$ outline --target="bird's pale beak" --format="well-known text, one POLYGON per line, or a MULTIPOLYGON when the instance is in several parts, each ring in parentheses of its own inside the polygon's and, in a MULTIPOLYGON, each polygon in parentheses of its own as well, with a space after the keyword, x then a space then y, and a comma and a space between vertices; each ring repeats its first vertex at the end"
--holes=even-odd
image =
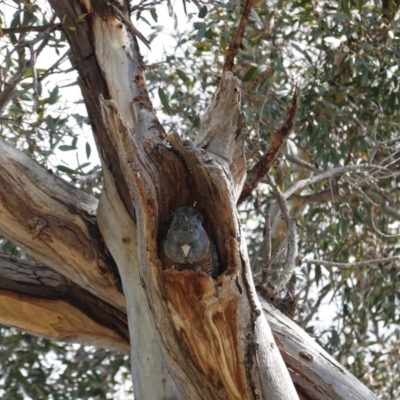
POLYGON ((192 246, 190 246, 186 244, 182 245, 181 247, 186 258, 188 255, 189 251, 191 247, 192 246))

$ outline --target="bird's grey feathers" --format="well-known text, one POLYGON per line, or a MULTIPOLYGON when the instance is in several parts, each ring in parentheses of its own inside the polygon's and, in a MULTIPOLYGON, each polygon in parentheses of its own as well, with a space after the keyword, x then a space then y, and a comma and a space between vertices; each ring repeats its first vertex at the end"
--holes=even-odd
POLYGON ((168 268, 175 268, 179 270, 188 269, 193 269, 198 271, 202 271, 208 275, 217 276, 219 271, 219 262, 217 252, 215 245, 209 238, 202 225, 202 217, 196 210, 191 207, 184 207, 176 210, 170 227, 162 243, 162 247, 161 252, 164 265, 168 268))

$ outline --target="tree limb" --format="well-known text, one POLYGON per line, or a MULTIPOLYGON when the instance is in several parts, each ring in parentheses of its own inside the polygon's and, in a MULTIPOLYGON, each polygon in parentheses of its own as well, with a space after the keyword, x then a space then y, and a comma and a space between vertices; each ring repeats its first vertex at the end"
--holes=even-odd
POLYGON ((34 32, 42 32, 47 30, 51 28, 52 31, 57 30, 61 30, 62 28, 61 23, 56 23, 58 24, 48 24, 40 26, 23 26, 15 28, 0 28, 4 35, 5 34, 25 33, 34 32))
MULTIPOLYGON (((0 322, 6 325, 11 325, 37 335, 45 336, 57 340, 68 341, 114 349, 126 353, 130 346, 126 337, 125 315, 109 307, 106 303, 93 299, 91 312, 78 309, 92 296, 80 289, 74 290, 73 284, 59 274, 47 267, 25 260, 17 260, 11 256, 0 255, 0 322), (90 314, 109 321, 104 323, 90 317, 90 314), (121 327, 120 335, 114 335, 121 327), (37 318, 38 313, 42 318, 37 318)), ((271 326, 276 341, 298 390, 310 399, 325 399, 328 393, 330 399, 343 399, 352 390, 356 400, 376 399, 373 394, 330 356, 295 323, 264 300, 260 299, 266 317, 271 326)))
POLYGON ((278 131, 274 133, 271 141, 265 153, 261 158, 251 169, 247 174, 247 177, 244 184, 243 190, 237 204, 241 204, 252 192, 256 188, 263 178, 269 171, 281 150, 294 125, 296 113, 298 108, 298 90, 296 86, 292 99, 290 110, 284 122, 278 130, 278 131))
POLYGON ((318 182, 322 180, 330 178, 337 175, 341 175, 350 172, 360 171, 367 170, 372 170, 380 167, 375 165, 363 164, 359 165, 351 165, 340 167, 330 169, 319 174, 296 182, 286 190, 283 194, 285 199, 289 198, 292 194, 305 187, 318 182))
POLYGON ((46 265, 50 265, 57 271, 81 287, 121 310, 125 309, 125 302, 122 294, 115 290, 120 284, 116 266, 105 247, 95 219, 98 204, 97 200, 52 174, 32 160, 26 155, 0 140, 0 233, 27 252, 33 258, 46 265))
POLYGON ((126 315, 78 286, 50 268, 27 260, 21 260, 11 256, 0 254, 0 320, 2 324, 19 328, 32 334, 63 341, 76 342, 117 350, 126 353, 129 349, 129 338, 126 315))
POLYGON ((237 28, 235 36, 229 47, 223 68, 223 75, 225 72, 232 71, 234 64, 234 60, 241 44, 243 38, 246 25, 251 11, 253 0, 246 0, 244 4, 240 19, 238 28, 237 28))
MULTIPOLYGON (((346 201, 350 202, 354 200, 359 196, 351 194, 339 194, 341 188, 343 190, 343 185, 333 189, 322 190, 316 193, 302 195, 294 193, 286 199, 297 204, 322 203, 342 201, 346 201)), ((374 202, 379 203, 379 205, 385 212, 389 216, 395 219, 400 220, 400 213, 397 209, 390 205, 384 203, 384 200, 380 194, 370 191, 370 187, 360 189, 367 191, 369 196, 374 202)))
POLYGON ((307 334, 304 330, 261 297, 259 297, 262 305, 263 311, 273 331, 276 342, 287 365, 297 389, 304 397, 301 398, 313 400, 330 399, 340 400, 343 399, 366 400, 377 400, 377 398, 373 393, 332 357, 307 334))

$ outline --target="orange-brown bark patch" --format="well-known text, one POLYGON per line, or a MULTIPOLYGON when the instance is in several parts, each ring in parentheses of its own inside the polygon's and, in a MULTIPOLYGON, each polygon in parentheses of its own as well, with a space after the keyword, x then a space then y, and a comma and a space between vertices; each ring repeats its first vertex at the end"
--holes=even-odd
POLYGON ((243 362, 239 359, 238 350, 239 346, 237 332, 237 299, 234 294, 219 298, 214 279, 191 270, 179 271, 167 269, 163 271, 164 281, 168 303, 176 331, 183 343, 188 356, 199 373, 205 376, 215 389, 219 390, 223 389, 224 393, 229 393, 228 399, 241 399, 247 391, 246 378, 244 373, 243 362))

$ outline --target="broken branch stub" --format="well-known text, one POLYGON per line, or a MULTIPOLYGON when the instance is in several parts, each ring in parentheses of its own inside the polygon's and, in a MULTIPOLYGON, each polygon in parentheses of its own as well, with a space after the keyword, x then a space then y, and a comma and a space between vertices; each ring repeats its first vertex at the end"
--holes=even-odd
POLYGON ((246 136, 246 117, 241 108, 240 82, 231 72, 227 72, 222 75, 220 84, 214 96, 210 105, 202 118, 200 129, 194 143, 196 147, 202 148, 222 158, 229 168, 233 186, 233 192, 236 199, 240 195, 246 174, 246 161, 244 149, 244 143, 246 136))

